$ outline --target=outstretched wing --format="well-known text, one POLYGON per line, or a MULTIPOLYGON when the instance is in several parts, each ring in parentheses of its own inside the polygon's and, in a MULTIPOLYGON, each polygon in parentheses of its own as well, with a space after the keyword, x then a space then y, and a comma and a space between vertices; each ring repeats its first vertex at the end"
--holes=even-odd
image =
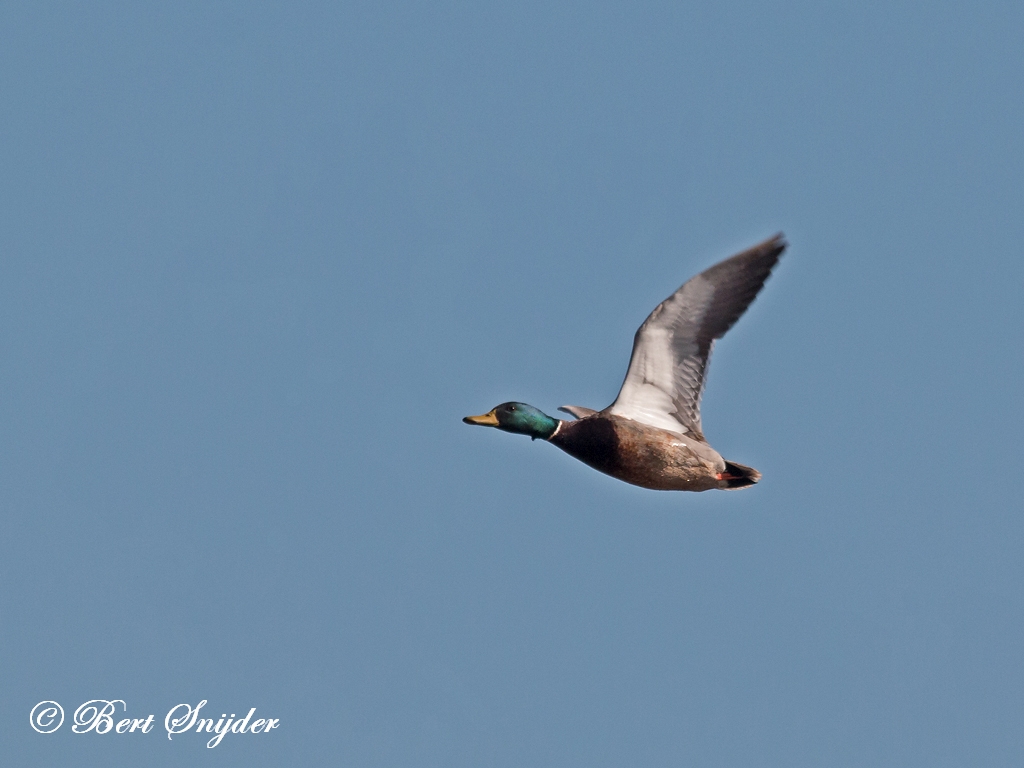
POLYGON ((617 399, 605 411, 653 426, 703 439, 699 407, 708 361, 714 341, 722 337, 747 309, 763 286, 786 246, 781 234, 719 263, 689 280, 653 311, 636 333, 629 368, 617 399))

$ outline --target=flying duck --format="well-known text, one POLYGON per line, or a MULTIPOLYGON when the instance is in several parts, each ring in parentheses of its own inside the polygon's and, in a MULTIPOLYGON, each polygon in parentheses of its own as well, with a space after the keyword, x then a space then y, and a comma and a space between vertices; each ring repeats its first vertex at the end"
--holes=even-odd
POLYGON ((694 276, 654 309, 636 333, 626 378, 614 403, 600 411, 580 406, 562 406, 558 410, 571 414, 575 421, 556 419, 525 403, 505 402, 483 415, 463 418, 464 423, 484 426, 545 440, 595 469, 623 481, 649 489, 697 491, 744 488, 757 483, 762 475, 756 469, 726 460, 708 444, 703 433, 699 408, 710 354, 715 341, 723 337, 757 296, 787 245, 781 233, 694 276))

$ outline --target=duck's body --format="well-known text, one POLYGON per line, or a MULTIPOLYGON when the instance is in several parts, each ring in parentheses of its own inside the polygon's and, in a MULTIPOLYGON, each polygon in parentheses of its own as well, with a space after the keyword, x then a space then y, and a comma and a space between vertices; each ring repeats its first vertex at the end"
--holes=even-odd
POLYGON ((483 416, 468 417, 463 421, 544 439, 597 470, 631 484, 655 490, 699 490, 743 488, 759 481, 759 471, 726 460, 704 440, 699 409, 711 347, 740 317, 759 292, 786 245, 780 235, 711 267, 687 282, 653 311, 637 332, 627 375, 616 401, 600 412, 578 406, 560 407, 577 418, 576 422, 555 419, 528 405, 514 402, 504 403, 483 416))
POLYGON ((605 412, 599 412, 576 421, 560 421, 556 432, 547 440, 594 469, 631 484, 654 490, 674 490, 697 491, 745 487, 758 481, 761 475, 755 470, 727 462, 707 443, 688 436, 651 426, 605 412))

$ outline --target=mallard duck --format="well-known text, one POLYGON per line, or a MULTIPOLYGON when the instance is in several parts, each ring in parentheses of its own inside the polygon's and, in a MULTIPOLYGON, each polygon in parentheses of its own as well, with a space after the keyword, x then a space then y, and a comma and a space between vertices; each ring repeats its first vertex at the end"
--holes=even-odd
POLYGON ((707 443, 702 430, 699 406, 711 350, 746 310, 762 288, 786 246, 781 233, 694 276, 654 309, 636 333, 626 378, 615 401, 601 412, 581 406, 563 406, 558 409, 573 416, 575 421, 558 420, 523 402, 504 402, 484 415, 464 417, 464 423, 490 427, 547 441, 595 469, 623 481, 649 489, 699 491, 750 487, 762 477, 756 469, 726 460, 707 443))

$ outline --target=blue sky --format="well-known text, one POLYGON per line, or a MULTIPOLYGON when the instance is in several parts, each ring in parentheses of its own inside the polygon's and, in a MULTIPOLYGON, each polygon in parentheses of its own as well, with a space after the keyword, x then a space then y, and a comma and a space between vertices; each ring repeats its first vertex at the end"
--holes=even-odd
POLYGON ((1022 761, 1022 507, 1017 490, 1022 419, 1024 106, 1019 3, 620 3, 324 3, 218 3, 9 3, 0 12, 0 525, 0 746, 9 765, 604 766, 1012 766, 1022 761), (792 244, 763 294, 715 351, 703 411, 704 432, 725 456, 763 471, 762 483, 742 493, 660 494, 617 483, 541 443, 463 425, 460 418, 514 398, 551 412, 564 402, 602 408, 616 397, 635 330, 652 308, 695 272, 780 230, 792 244), (151 734, 36 734, 27 722, 32 705, 47 698, 72 711, 88 699, 124 699, 130 717, 157 716, 151 734), (211 751, 195 733, 167 739, 160 724, 172 706, 206 699, 209 709, 281 718, 270 735, 233 735, 211 751))

